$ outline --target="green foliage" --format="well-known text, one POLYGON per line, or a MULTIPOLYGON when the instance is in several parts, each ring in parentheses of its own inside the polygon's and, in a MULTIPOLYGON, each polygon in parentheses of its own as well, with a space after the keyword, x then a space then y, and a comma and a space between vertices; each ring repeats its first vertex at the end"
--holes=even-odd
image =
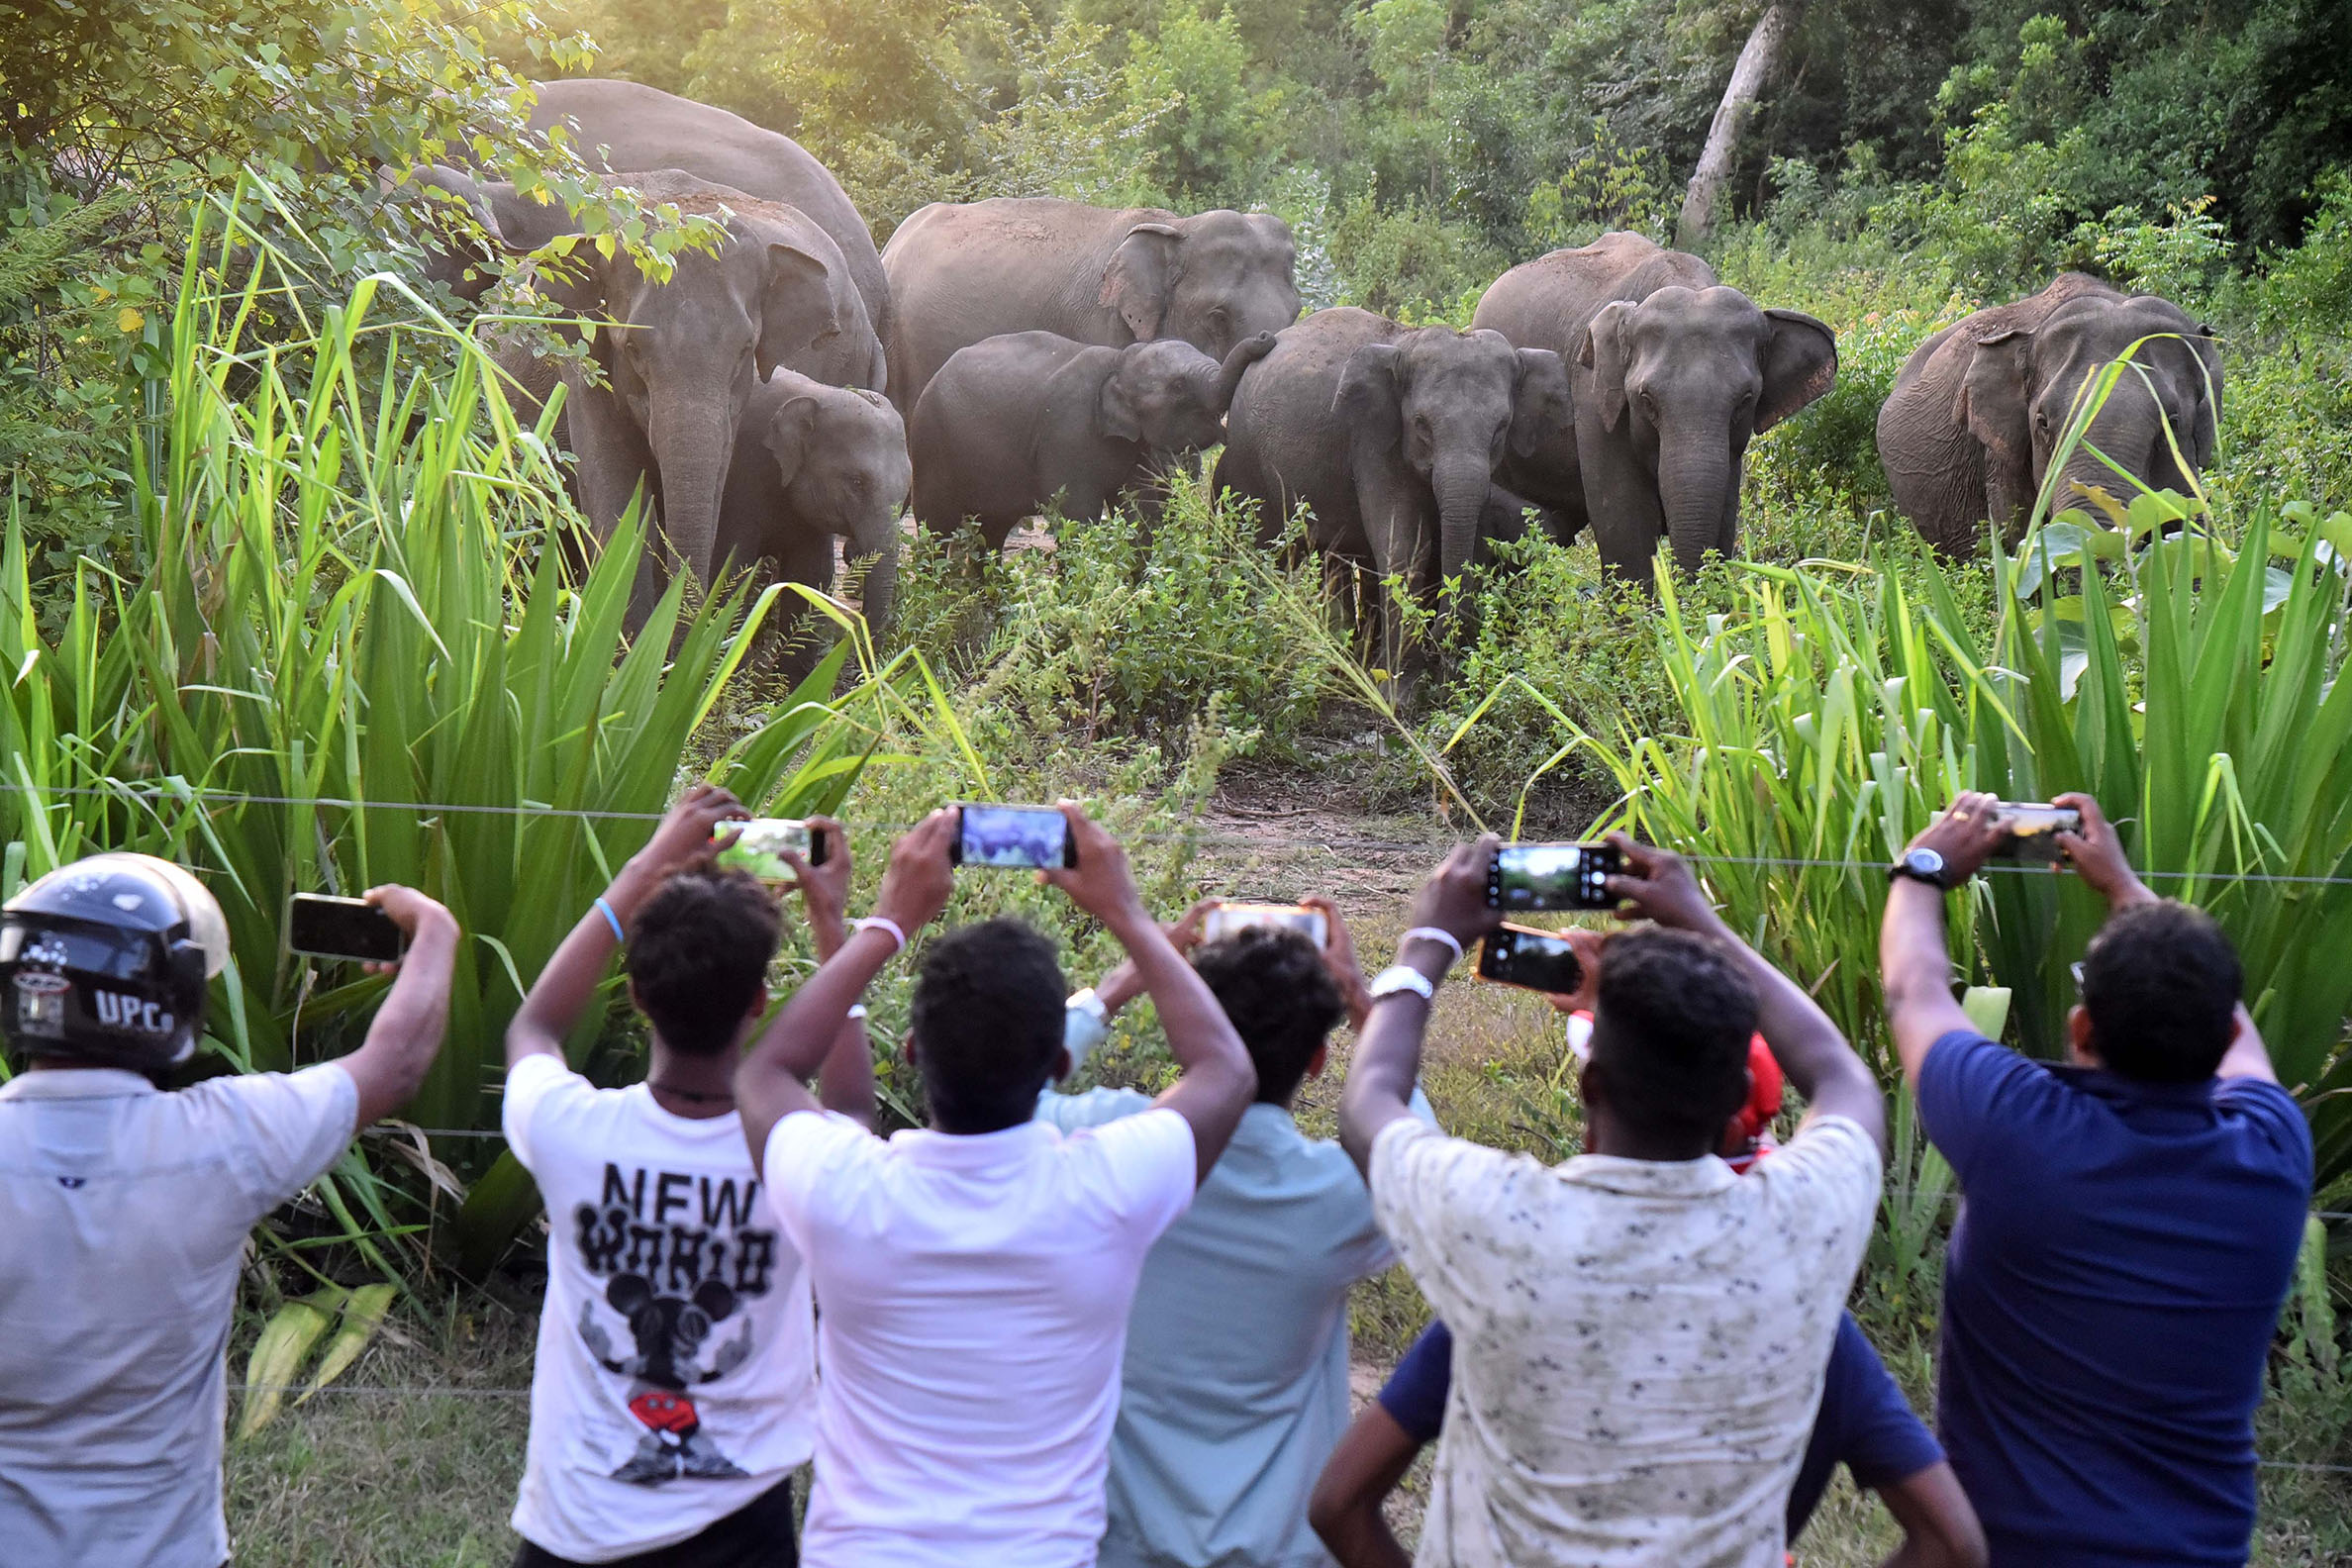
MULTIPOLYGON (((464 334, 364 280, 302 336, 258 343, 248 329, 280 266, 267 251, 238 290, 215 289, 195 260, 208 236, 199 228, 172 316, 161 466, 138 471, 136 570, 118 575, 84 564, 53 635, 37 625, 23 530, 13 517, 0 562, 0 638, 18 675, 0 698, 0 750, 9 760, 0 824, 12 883, 101 847, 144 849, 191 864, 223 903, 234 954, 213 998, 211 1049, 238 1069, 281 1069, 343 1049, 381 994, 383 981, 341 977, 284 950, 280 916, 289 893, 409 883, 446 903, 463 927, 447 1042, 411 1113, 427 1127, 495 1127, 490 1067, 520 994, 592 895, 647 836, 691 741, 731 686, 778 589, 747 603, 741 590, 690 608, 674 586, 634 644, 621 632, 639 553, 633 527, 576 574, 559 539, 575 525, 539 431, 516 424, 485 356, 464 334)), ((837 806, 857 774, 888 690, 877 683, 825 703, 845 648, 790 703, 732 735, 707 770, 745 798, 794 815, 837 806)), ((402 1234, 393 1185, 347 1156, 325 1189, 337 1222, 382 1267, 375 1241, 402 1234)), ((506 1232, 480 1234, 478 1209, 459 1222, 459 1245, 493 1252, 506 1232)))

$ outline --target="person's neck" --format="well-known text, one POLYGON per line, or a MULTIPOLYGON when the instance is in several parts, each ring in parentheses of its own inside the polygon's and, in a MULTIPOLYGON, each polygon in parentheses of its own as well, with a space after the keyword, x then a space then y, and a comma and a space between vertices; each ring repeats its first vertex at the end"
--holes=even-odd
POLYGON ((1628 1127, 1598 1108, 1588 1110, 1584 1140, 1585 1152, 1621 1158, 1654 1162, 1688 1162, 1705 1157, 1715 1150, 1705 1145, 1694 1146, 1688 1138, 1659 1136, 1646 1130, 1628 1127))
POLYGON ((673 1050, 656 1037, 651 1044, 646 1082, 655 1103, 668 1113, 685 1119, 708 1120, 732 1114, 735 1109, 733 1083, 736 1054, 733 1049, 702 1055, 673 1050))

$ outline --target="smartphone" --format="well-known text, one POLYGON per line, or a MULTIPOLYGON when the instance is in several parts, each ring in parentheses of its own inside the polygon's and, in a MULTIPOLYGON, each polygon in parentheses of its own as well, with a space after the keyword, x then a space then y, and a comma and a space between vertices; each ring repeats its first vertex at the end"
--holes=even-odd
POLYGON ((1522 912, 1614 909, 1617 901, 1607 892, 1606 880, 1621 870, 1619 851, 1608 843, 1571 843, 1509 844, 1500 848, 1489 870, 1486 902, 1489 908, 1522 912))
POLYGON ((782 856, 787 851, 797 853, 812 867, 826 862, 827 836, 799 819, 752 819, 746 822, 722 824, 713 833, 714 842, 740 828, 735 842, 718 853, 717 862, 724 868, 744 870, 765 883, 790 883, 796 878, 782 856))
POLYGON ((318 956, 379 962, 396 962, 405 952, 406 934, 382 909, 358 899, 297 892, 290 897, 286 926, 288 946, 294 951, 318 956))
POLYGON ((1507 924, 1483 937, 1476 972, 1481 979, 1555 995, 1572 995, 1583 985, 1582 965, 1569 941, 1559 933, 1507 924))
POLYGON ((1253 928, 1285 929, 1300 931, 1320 950, 1325 943, 1328 933, 1327 922, 1323 912, 1303 905, 1220 901, 1207 915, 1204 927, 1204 941, 1216 941, 1253 928))
POLYGON ((1056 808, 979 804, 958 805, 959 827, 950 848, 950 864, 1014 868, 1075 868, 1078 856, 1066 817, 1056 808))
POLYGON ((2037 803, 1999 803, 1995 806, 1996 820, 2009 830, 2009 835, 1994 853, 2001 858, 2036 860, 2055 863, 2065 856, 2055 837, 2060 832, 2080 833, 2084 825, 2080 810, 2037 803))

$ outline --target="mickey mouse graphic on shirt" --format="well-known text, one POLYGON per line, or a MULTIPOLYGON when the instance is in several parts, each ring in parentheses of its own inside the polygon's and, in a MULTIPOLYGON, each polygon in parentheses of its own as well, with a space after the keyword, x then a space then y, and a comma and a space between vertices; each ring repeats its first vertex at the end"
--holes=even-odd
POLYGON ((628 1321, 637 1354, 616 1359, 610 1335, 595 1320, 595 1302, 583 1303, 579 1328, 583 1341, 607 1370, 633 1378, 627 1408, 646 1430, 629 1460, 613 1473, 616 1480, 648 1485, 675 1478, 732 1479, 747 1475, 705 1437, 690 1387, 722 1378, 749 1357, 752 1335, 748 1320, 735 1338, 719 1346, 708 1369, 698 1364, 702 1346, 736 1307, 735 1293, 720 1280, 705 1277, 686 1297, 658 1295, 649 1281, 636 1273, 619 1273, 609 1282, 605 1301, 628 1321))

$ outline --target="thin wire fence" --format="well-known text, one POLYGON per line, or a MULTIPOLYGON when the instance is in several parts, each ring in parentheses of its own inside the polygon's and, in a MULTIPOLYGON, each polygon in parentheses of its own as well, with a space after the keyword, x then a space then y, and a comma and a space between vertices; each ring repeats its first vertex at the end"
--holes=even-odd
MULTIPOLYGON (((585 821, 659 822, 666 813, 503 804, 392 801, 217 791, 170 783, 125 783, 102 786, 47 786, 0 780, 0 792, 35 796, 94 797, 192 807, 292 806, 360 812, 402 811, 422 818, 447 814, 556 818, 585 821)), ((1279 843, 1259 835, 1212 828, 1186 827, 1137 831, 1122 834, 1126 840, 1182 842, 1198 847, 1231 847, 1302 855, 1346 850, 1381 853, 1445 852, 1462 836, 1433 833, 1421 838, 1322 837, 1279 843)), ((2192 880, 2307 886, 2352 885, 2352 875, 2282 874, 2252 870, 2142 870, 2137 875, 2148 881, 2192 880)), ((1677 847, 1684 858, 1700 864, 1732 864, 1794 869, 1882 870, 1884 861, 1847 858, 1734 855, 1677 847)), ((2048 863, 1994 860, 1982 868, 1986 873, 2046 876, 2053 873, 2048 863)), ((916 823, 845 824, 855 833, 894 835, 914 829, 916 823)))

